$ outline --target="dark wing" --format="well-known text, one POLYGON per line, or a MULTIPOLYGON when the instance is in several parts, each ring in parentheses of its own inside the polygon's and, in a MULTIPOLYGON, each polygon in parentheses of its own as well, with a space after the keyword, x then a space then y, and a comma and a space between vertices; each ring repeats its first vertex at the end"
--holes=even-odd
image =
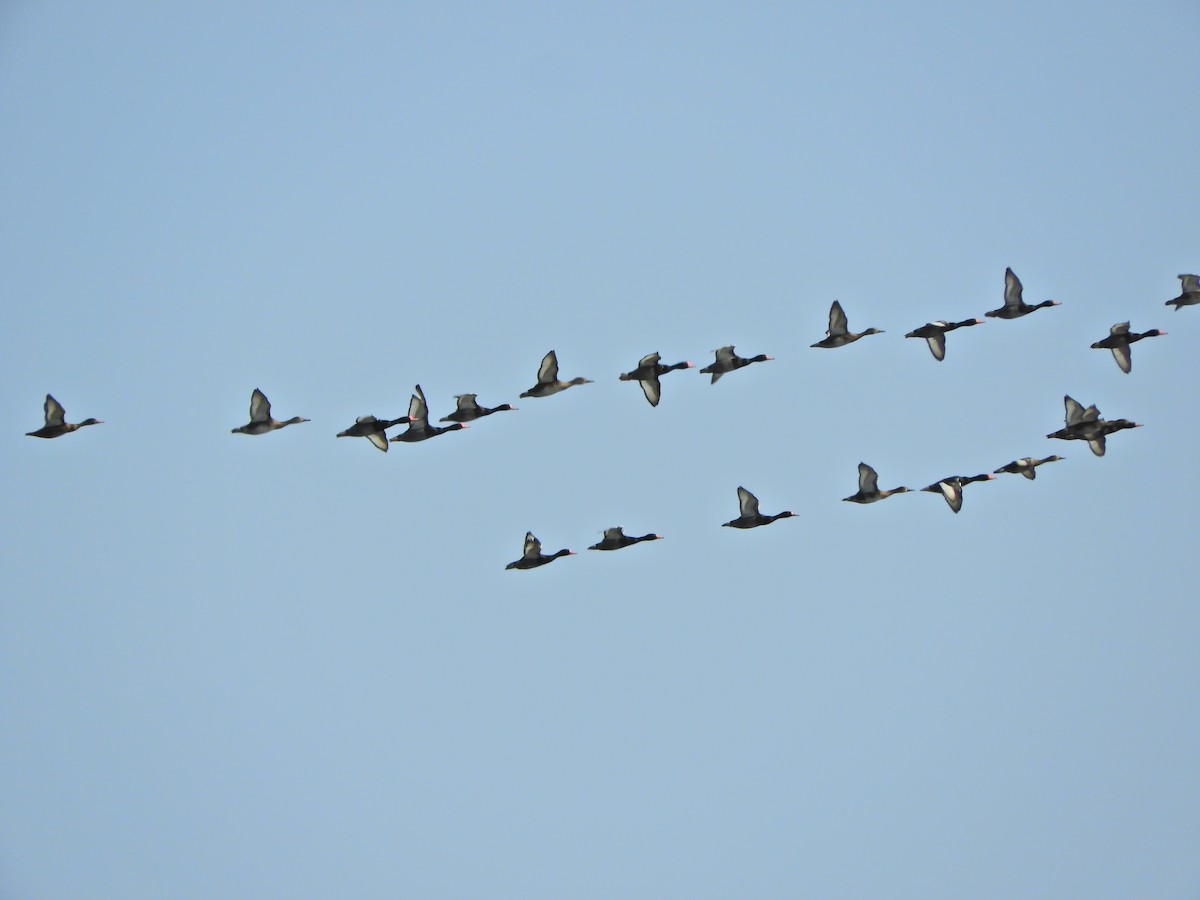
POLYGON ((752 517, 759 515, 759 501, 754 495, 743 487, 739 486, 737 490, 739 500, 740 514, 744 517, 752 517))
POLYGON ((1200 276, 1193 274, 1182 274, 1177 276, 1181 282, 1182 293, 1187 294, 1187 293, 1200 292, 1200 276))
POLYGON ((603 532, 603 541, 618 541, 624 538, 623 530, 621 526, 605 529, 603 532))
POLYGON ((1020 281, 1011 268, 1007 268, 1005 275, 1004 306, 1016 308, 1023 304, 1023 288, 1020 281))
POLYGON ((537 380, 539 384, 552 383, 558 380, 558 363, 555 351, 552 350, 545 355, 540 365, 537 376, 537 380))
POLYGON ((734 345, 728 345, 715 350, 715 363, 728 362, 735 358, 734 345))
POLYGON ((60 426, 65 423, 65 409, 51 395, 47 394, 44 404, 44 408, 45 426, 49 427, 60 426))
POLYGON ((252 423, 269 421, 271 417, 271 405, 269 400, 257 387, 252 393, 250 404, 250 420, 252 423))
POLYGON ((473 412, 479 409, 476 400, 477 394, 465 394, 461 395, 456 395, 456 410, 459 412, 473 412))

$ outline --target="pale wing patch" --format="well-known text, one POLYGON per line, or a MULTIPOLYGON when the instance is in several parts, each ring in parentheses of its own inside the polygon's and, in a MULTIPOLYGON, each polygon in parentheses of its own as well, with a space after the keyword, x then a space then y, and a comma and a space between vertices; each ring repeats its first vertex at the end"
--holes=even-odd
POLYGON ((737 490, 739 501, 740 512, 743 517, 750 517, 759 515, 759 501, 754 495, 743 487, 739 486, 737 490))
POLYGON ((870 466, 861 462, 858 466, 859 486, 860 493, 873 493, 877 492, 877 472, 870 466))
POLYGON ((555 351, 551 350, 543 359, 539 367, 537 377, 538 383, 550 383, 558 380, 558 363, 555 351))
POLYGON ((927 341, 932 354, 937 361, 943 361, 945 354, 945 337, 944 333, 938 333, 928 337, 927 341))
POLYGON ((659 403, 661 391, 661 385, 657 375, 652 377, 641 379, 640 384, 646 398, 651 405, 656 407, 659 403))
POLYGON ((257 387, 252 393, 250 404, 250 420, 252 423, 269 421, 271 417, 271 405, 269 400, 257 387))
POLYGON ((829 316, 829 326, 826 334, 831 337, 847 333, 848 321, 847 317, 839 301, 835 300, 831 306, 829 316))
POLYGON ((637 368, 641 368, 649 366, 653 366, 659 363, 661 357, 659 352, 656 352, 643 357, 639 362, 637 368))
POLYGON ((1181 280, 1182 293, 1191 293, 1200 291, 1200 276, 1193 274, 1182 274, 1177 277, 1181 280))
POLYGON ((65 423, 65 409, 51 395, 47 394, 44 404, 44 409, 45 425, 49 427, 60 426, 65 423))
POLYGON ((384 452, 388 451, 388 441, 385 433, 381 431, 366 434, 367 439, 378 449, 384 452))
POLYGON ((541 543, 531 532, 527 532, 524 542, 523 549, 523 558, 528 559, 533 559, 541 556, 541 543))
POLYGON ((1020 281, 1011 268, 1006 268, 1005 281, 1004 301, 1006 307, 1019 307, 1023 301, 1023 287, 1020 281))
POLYGON ((1131 353, 1130 346, 1119 346, 1111 348, 1112 353, 1118 365, 1123 372, 1127 374, 1131 372, 1131 353))

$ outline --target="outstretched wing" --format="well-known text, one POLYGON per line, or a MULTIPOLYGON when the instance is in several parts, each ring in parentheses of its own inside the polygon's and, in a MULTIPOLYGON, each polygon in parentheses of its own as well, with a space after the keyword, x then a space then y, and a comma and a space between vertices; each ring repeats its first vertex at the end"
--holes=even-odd
POLYGON ((415 391, 410 400, 410 404, 408 414, 413 422, 422 422, 427 424, 428 414, 428 410, 424 395, 421 387, 419 384, 415 386, 415 391))
POLYGON ((1200 292, 1200 276, 1193 274, 1182 274, 1177 276, 1181 282, 1182 293, 1187 294, 1187 293, 1200 292))
POLYGON ((44 405, 45 426, 49 427, 60 426, 65 423, 65 409, 51 395, 47 394, 44 405))
POLYGON ((723 347, 719 348, 714 351, 715 355, 715 360, 717 363, 730 361, 735 358, 734 345, 728 345, 723 347))
POLYGON ((388 451, 388 440, 384 431, 375 431, 366 435, 367 439, 378 449, 384 452, 388 451))
POLYGON ((754 495, 743 487, 739 486, 737 490, 739 500, 740 514, 744 517, 752 517, 759 515, 759 501, 754 495))
POLYGON ((860 461, 858 468, 859 490, 864 493, 872 493, 877 492, 877 472, 870 466, 860 461))
POLYGON ((932 354, 937 361, 943 361, 945 354, 945 336, 944 332, 938 332, 928 337, 927 342, 932 354))
POLYGON ((1011 268, 1006 268, 1005 279, 1004 301, 1005 307, 1020 307, 1023 302, 1023 288, 1020 281, 1011 268))
POLYGON ((612 528, 608 528, 603 531, 603 541, 617 541, 624 538, 623 529, 620 525, 612 528))
POLYGON ((526 559, 533 559, 541 556, 541 543, 531 532, 527 532, 524 541, 522 557, 526 559))
POLYGON ((1084 411, 1083 406, 1068 395, 1064 396, 1065 414, 1065 426, 1070 427, 1079 424, 1083 421, 1084 411))
POLYGON ((661 391, 661 386, 660 381, 657 375, 651 375, 638 381, 650 405, 656 407, 659 403, 661 391))
POLYGON ((556 382, 558 379, 558 363, 555 351, 551 350, 544 357, 539 367, 537 378, 539 384, 556 382))
POLYGON ((1102 434, 1088 441, 1089 446, 1094 454, 1097 456, 1104 456, 1106 445, 1106 436, 1102 434))
POLYGON ((479 409, 476 399, 477 394, 470 394, 456 395, 456 410, 460 412, 473 412, 479 409))
POLYGON ((953 512, 958 513, 962 507, 963 494, 961 486, 944 481, 937 483, 947 503, 953 512))
POLYGON ((249 410, 250 420, 252 423, 269 421, 271 417, 271 404, 267 397, 257 387, 252 393, 249 410))
POLYGON ((1123 372, 1127 374, 1131 372, 1131 348, 1127 345, 1111 347, 1111 351, 1118 365, 1123 372))
POLYGON ((848 323, 847 317, 839 301, 835 300, 831 306, 829 316, 829 326, 827 332, 827 336, 832 337, 847 333, 848 323))
POLYGON ((639 360, 637 368, 640 369, 644 367, 653 366, 658 364, 661 358, 659 351, 653 353, 645 356, 639 360))
POLYGON ((1126 321, 1126 322, 1114 324, 1110 329, 1110 335, 1128 334, 1130 326, 1130 322, 1126 321))

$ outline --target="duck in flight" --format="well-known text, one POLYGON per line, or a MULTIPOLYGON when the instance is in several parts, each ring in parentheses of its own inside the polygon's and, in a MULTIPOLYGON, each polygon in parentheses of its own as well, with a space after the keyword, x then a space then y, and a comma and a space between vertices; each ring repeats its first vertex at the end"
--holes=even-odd
POLYGON ((457 422, 464 423, 502 411, 514 411, 518 408, 506 403, 493 408, 489 408, 478 405, 476 394, 469 394, 455 395, 456 405, 456 410, 438 421, 445 422, 457 422))
POLYGON ((1182 274, 1177 276, 1181 283, 1181 294, 1174 299, 1166 301, 1166 305, 1174 307, 1175 311, 1179 311, 1182 307, 1200 304, 1200 277, 1195 274, 1182 274))
POLYGON ((469 427, 464 423, 460 422, 447 426, 442 427, 430 425, 428 419, 428 409, 421 386, 417 384, 410 400, 410 405, 408 413, 409 426, 407 430, 391 438, 391 442, 419 442, 450 431, 463 429, 469 427))
POLYGON ((981 474, 974 476, 952 476, 920 489, 921 491, 941 494, 952 511, 957 514, 961 509, 963 500, 963 489, 966 484, 995 479, 995 474, 981 474))
POLYGON ((521 558, 506 565, 505 569, 529 569, 541 566, 549 563, 561 556, 574 555, 575 551, 568 549, 561 549, 552 554, 543 555, 541 551, 541 542, 530 532, 526 533, 523 548, 523 553, 521 558))
POLYGON ((715 356, 714 362, 698 371, 703 374, 711 374, 711 384, 715 384, 722 375, 755 363, 765 361, 771 361, 773 358, 764 354, 760 354, 750 358, 744 358, 737 355, 734 351, 734 345, 729 345, 714 350, 715 356))
POLYGON ((910 491, 908 487, 899 487, 889 490, 882 491, 878 489, 878 478, 876 470, 861 461, 858 465, 858 478, 859 490, 854 494, 842 500, 862 504, 869 504, 886 498, 893 495, 910 491))
POLYGON ((337 438, 358 436, 367 438, 376 448, 384 452, 388 451, 388 439, 385 433, 387 429, 397 424, 409 422, 410 418, 406 415, 395 419, 379 419, 372 415, 365 415, 357 418, 355 424, 337 434, 337 438))
POLYGON ((1094 405, 1085 408, 1068 395, 1064 397, 1065 414, 1065 427, 1055 432, 1048 434, 1047 438, 1087 441, 1092 452, 1097 456, 1104 456, 1106 451, 1106 436, 1121 430, 1140 427, 1140 424, 1126 419, 1120 419, 1108 421, 1101 418, 1098 408, 1094 405))
POLYGON ((44 427, 25 435, 48 439, 56 438, 84 427, 104 423, 96 418, 89 418, 77 423, 65 423, 65 409, 51 395, 47 394, 44 403, 44 427))
POLYGON ((662 534, 648 534, 640 536, 628 536, 623 533, 623 528, 619 526, 603 530, 603 540, 587 548, 591 550, 610 551, 620 549, 637 543, 662 539, 662 534))
POLYGON ((1126 321, 1112 326, 1108 337, 1091 344, 1091 349, 1110 349, 1115 360, 1121 371, 1127 374, 1131 372, 1131 352, 1130 345, 1145 338, 1165 335, 1167 332, 1155 329, 1140 333, 1133 333, 1129 331, 1130 323, 1126 321))
POLYGON ((885 332, 872 327, 858 333, 848 331, 848 319, 839 301, 835 300, 830 308, 828 328, 824 339, 810 346, 814 348, 837 348, 854 342, 867 335, 880 334, 885 332))
POLYGON ((1036 467, 1044 464, 1062 460, 1064 458, 1057 455, 1053 455, 1040 459, 1028 457, 1015 460, 995 470, 995 474, 1005 473, 1020 474, 1030 480, 1036 479, 1036 467))
POLYGON ((284 421, 277 420, 272 417, 270 400, 256 387, 252 393, 249 413, 250 423, 232 429, 231 433, 239 433, 257 435, 280 429, 291 425, 311 421, 298 416, 284 421))
POLYGON ((680 362, 672 365, 667 365, 660 362, 660 354, 656 352, 643 357, 632 371, 620 374, 619 381, 638 381, 648 402, 655 408, 659 403, 661 391, 660 377, 668 372, 680 369, 692 368, 693 364, 689 361, 680 362))
POLYGON ((1014 319, 1028 314, 1041 308, 1062 305, 1056 300, 1046 300, 1034 305, 1026 304, 1023 300, 1023 288, 1020 281, 1011 268, 1006 268, 1005 278, 1004 305, 997 309, 986 312, 984 316, 1006 319, 1014 319))
POLYGON ((983 319, 975 318, 956 322, 936 321, 928 323, 906 334, 905 338, 922 338, 926 339, 930 350, 935 360, 942 361, 945 356, 945 335, 949 332, 964 327, 968 327, 984 323, 983 319))
POLYGON ((794 512, 786 511, 773 515, 760 514, 758 498, 743 487, 739 486, 737 492, 739 502, 740 516, 723 524, 723 527, 730 527, 744 529, 756 527, 769 524, 779 519, 796 516, 794 512))
POLYGON ((558 375, 559 367, 555 351, 551 350, 542 360, 537 375, 537 385, 518 395, 522 398, 529 397, 545 397, 562 391, 572 386, 591 383, 590 379, 577 377, 569 381, 559 380, 558 375))

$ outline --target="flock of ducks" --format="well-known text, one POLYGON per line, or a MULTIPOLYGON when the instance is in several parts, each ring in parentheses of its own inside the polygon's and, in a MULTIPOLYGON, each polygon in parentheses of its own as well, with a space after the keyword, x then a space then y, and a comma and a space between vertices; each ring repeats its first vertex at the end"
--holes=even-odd
MULTIPOLYGON (((363 437, 384 453, 392 442, 417 442, 467 427, 470 421, 517 408, 508 403, 489 408, 478 404, 476 394, 455 395, 456 409, 438 421, 452 423, 445 426, 431 425, 423 389, 417 384, 406 415, 394 418, 360 417, 336 437, 363 437), (408 428, 389 438, 386 430, 403 423, 408 428)), ((1107 435, 1141 426, 1127 419, 1104 420, 1095 404, 1086 407, 1066 395, 1064 427, 1048 434, 1046 438, 1086 441, 1095 456, 1105 455, 1107 435)), ((918 490, 942 495, 952 512, 961 511, 965 485, 994 479, 997 473, 1019 474, 1033 481, 1038 466, 1063 459, 1055 454, 1044 458, 1027 457, 1010 462, 990 473, 949 476, 918 490)), ((688 360, 667 366, 657 352, 642 357, 635 368, 618 376, 620 381, 637 381, 651 406, 658 406, 661 398, 661 377, 669 372, 694 367, 688 360)), ((1132 333, 1129 321, 1113 325, 1108 336, 1090 345, 1092 349, 1110 349, 1120 370, 1128 375, 1132 370, 1131 344, 1166 333, 1158 329, 1132 333)), ((234 434, 260 435, 311 420, 297 416, 282 421, 274 418, 267 396, 256 387, 251 396, 248 423, 231 429, 234 434)), ((1004 305, 983 315, 990 318, 1015 319, 1060 303, 1056 300, 1025 304, 1022 285, 1010 267, 1005 272, 1004 305)), ((592 381, 586 378, 560 379, 557 355, 552 349, 539 364, 536 384, 519 396, 539 399, 592 381)), ((741 485, 737 489, 739 515, 722 526, 743 529, 754 528, 797 515, 792 510, 763 515, 757 497, 741 485)), ((860 332, 849 332, 847 315, 836 299, 830 309, 826 337, 810 346, 825 349, 839 348, 883 331, 872 327, 860 332)), ((94 418, 68 424, 63 406, 47 393, 44 404, 44 426, 26 435, 48 440, 103 422, 94 418)), ((984 323, 978 317, 956 322, 934 321, 906 333, 905 338, 925 338, 936 361, 945 359, 947 332, 984 323)), ((880 491, 876 469, 860 461, 858 468, 858 490, 844 501, 867 505, 910 490, 904 486, 880 491)), ((740 357, 730 345, 716 349, 713 363, 699 370, 715 384, 723 375, 752 364, 773 359, 769 356, 740 357)), ((527 531, 521 558, 508 564, 505 569, 533 569, 575 552, 566 548, 545 555, 540 540, 527 531)), ((658 534, 627 536, 620 526, 604 530, 603 539, 588 549, 609 551, 663 538, 658 534)), ((1200 275, 1182 274, 1180 296, 1165 302, 1176 310, 1200 304, 1200 275)))

